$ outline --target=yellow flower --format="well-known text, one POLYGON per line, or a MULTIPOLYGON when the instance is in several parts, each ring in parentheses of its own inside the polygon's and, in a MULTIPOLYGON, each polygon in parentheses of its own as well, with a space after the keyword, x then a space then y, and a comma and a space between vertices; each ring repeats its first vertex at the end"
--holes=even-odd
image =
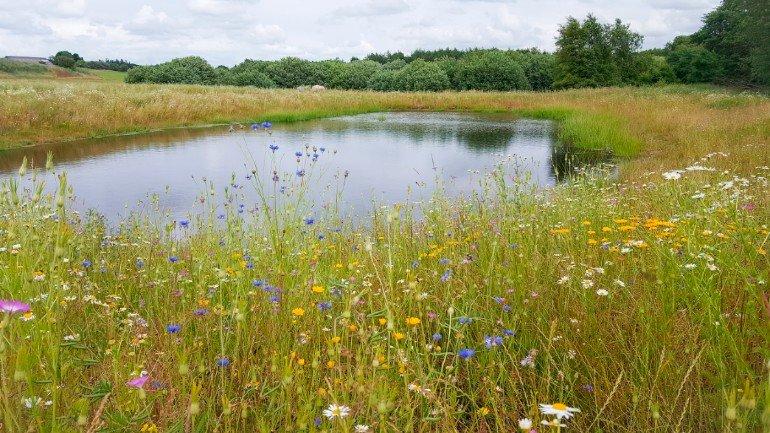
POLYGON ((335 364, 336 363, 332 360, 328 360, 326 364, 327 368, 332 369, 330 368, 334 368, 335 364))
POLYGON ((485 406, 480 408, 477 411, 478 415, 483 416, 485 416, 489 414, 490 412, 490 410, 485 406))
POLYGON ((306 362, 304 358, 299 358, 297 361, 298 365, 303 366, 304 366, 306 362))
POLYGON ((341 339, 341 337, 337 336, 335 336, 329 340, 333 344, 339 343, 341 339))
POLYGON ((299 317, 299 316, 303 316, 305 314, 305 310, 302 308, 299 307, 295 308, 291 311, 293 315, 299 317))
POLYGON ((404 338, 405 336, 404 334, 400 332, 394 331, 393 333, 393 337, 398 341, 404 338))
POLYGON ((310 289, 315 293, 323 293, 324 291, 324 287, 319 285, 315 285, 310 289))
POLYGON ((419 318, 415 317, 408 317, 406 320, 406 324, 410 326, 415 326, 421 323, 421 321, 419 318))
POLYGON ((387 319, 385 318, 379 318, 378 321, 380 325, 385 325, 387 323, 387 319))
POLYGON ((355 324, 350 324, 348 327, 351 332, 356 332, 358 329, 357 325, 355 324))

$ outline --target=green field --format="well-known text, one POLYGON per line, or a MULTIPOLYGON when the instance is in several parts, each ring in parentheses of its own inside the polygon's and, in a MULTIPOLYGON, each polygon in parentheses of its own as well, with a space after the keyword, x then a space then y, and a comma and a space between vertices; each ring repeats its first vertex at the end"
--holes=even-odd
POLYGON ((142 431, 146 432, 323 431, 374 431, 378 432, 517 431, 521 419, 529 418, 540 431, 559 431, 537 405, 561 403, 581 410, 563 421, 569 432, 753 432, 770 430, 770 321, 768 240, 770 219, 770 101, 763 95, 683 86, 510 93, 451 92, 443 93, 309 92, 222 87, 138 85, 82 80, 7 80, 0 83, 5 102, 0 109, 0 138, 5 146, 178 126, 256 120, 288 121, 350 113, 397 110, 503 111, 560 122, 562 139, 575 145, 614 152, 620 176, 598 167, 548 191, 537 191, 492 172, 481 198, 457 201, 439 194, 419 211, 408 204, 378 210, 362 228, 341 223, 333 210, 322 212, 308 223, 309 204, 300 198, 310 176, 293 180, 294 201, 286 209, 270 207, 271 173, 254 172, 253 185, 265 200, 248 223, 230 206, 223 221, 216 220, 215 204, 241 199, 237 190, 200 191, 211 211, 182 224, 159 214, 138 216, 109 231, 102 221, 69 211, 72 193, 62 172, 56 194, 45 194, 30 167, 3 184, 0 206, 0 297, 29 303, 30 311, 0 315, 0 393, 2 431, 142 431))

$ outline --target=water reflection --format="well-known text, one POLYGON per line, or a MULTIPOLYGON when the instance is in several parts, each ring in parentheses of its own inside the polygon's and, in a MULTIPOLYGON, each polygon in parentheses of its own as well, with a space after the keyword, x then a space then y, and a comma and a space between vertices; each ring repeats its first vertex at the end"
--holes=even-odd
MULTIPOLYGON (((233 183, 242 187, 254 171, 263 183, 270 185, 274 165, 282 172, 292 174, 301 169, 308 169, 308 194, 320 206, 331 201, 343 203, 343 210, 366 214, 371 208, 373 200, 379 203, 426 200, 432 195, 437 178, 443 181, 450 195, 465 194, 477 189, 482 175, 503 162, 510 177, 528 173, 531 182, 546 188, 570 174, 575 162, 570 148, 560 145, 554 140, 554 125, 547 121, 513 119, 507 116, 448 113, 389 113, 360 115, 274 126, 271 133, 249 131, 248 127, 230 133, 226 127, 186 129, 47 145, 0 152, 0 176, 14 175, 25 156, 39 166, 44 164, 48 151, 53 152, 57 171, 67 171, 78 197, 77 204, 81 209, 95 208, 113 222, 124 217, 151 193, 159 194, 161 205, 181 217, 191 210, 203 187, 202 178, 220 188, 233 183), (297 163, 294 152, 302 152, 302 163, 297 163), (318 162, 309 163, 312 153, 318 154, 318 162), (279 147, 273 152, 270 145, 279 147)), ((256 193, 244 188, 244 201, 257 202, 256 193)), ((49 183, 54 184, 54 177, 48 173, 49 183)), ((283 177, 277 186, 287 184, 283 177)))

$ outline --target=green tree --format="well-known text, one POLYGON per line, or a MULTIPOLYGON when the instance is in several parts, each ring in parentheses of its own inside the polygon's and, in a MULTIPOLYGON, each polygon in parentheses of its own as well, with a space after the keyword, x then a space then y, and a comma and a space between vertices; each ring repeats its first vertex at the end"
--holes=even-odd
POLYGON ((359 60, 343 64, 343 67, 336 71, 335 75, 331 77, 330 87, 344 89, 365 89, 371 77, 383 67, 380 64, 372 60, 359 60))
POLYGON ((450 85, 449 80, 446 74, 439 66, 434 63, 419 59, 409 63, 407 66, 396 72, 396 89, 408 91, 439 91, 448 89, 450 85))
POLYGON ((636 52, 641 45, 642 36, 632 31, 618 19, 611 25, 600 23, 595 16, 589 14, 583 22, 572 17, 568 18, 567 23, 560 26, 557 41, 554 88, 575 87, 593 87, 618 85, 632 82, 638 68, 636 61, 636 52))
POLYGON ((528 82, 532 90, 542 91, 551 89, 553 85, 554 75, 555 59, 553 54, 533 49, 528 50, 519 50, 511 52, 511 56, 515 61, 521 65, 528 82))
POLYGON ((76 53, 71 53, 67 51, 60 51, 50 58, 50 59, 53 64, 60 67, 72 69, 76 66, 78 62, 84 60, 76 53))
POLYGON ((521 65, 512 58, 501 51, 489 51, 467 56, 459 62, 456 74, 460 89, 467 90, 472 89, 490 91, 504 91, 526 89, 530 87, 521 65))
POLYGON ((673 72, 679 80, 685 83, 690 83, 711 82, 721 75, 720 62, 718 56, 713 52, 700 45, 688 43, 680 43, 668 54, 667 60, 673 72))

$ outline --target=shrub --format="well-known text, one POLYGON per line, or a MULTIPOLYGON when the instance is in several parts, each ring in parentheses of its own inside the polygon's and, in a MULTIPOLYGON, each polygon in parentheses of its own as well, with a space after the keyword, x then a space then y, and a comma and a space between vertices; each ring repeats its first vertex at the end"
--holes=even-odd
POLYGON ((449 80, 451 89, 460 90, 460 86, 457 73, 459 65, 459 61, 454 58, 445 56, 433 62, 438 66, 445 72, 449 80))
POLYGON ((237 71, 229 70, 226 69, 222 71, 218 71, 219 77, 217 84, 237 86, 251 86, 261 88, 271 88, 276 87, 275 83, 265 74, 255 69, 249 69, 237 71))
POLYGON ((397 72, 392 70, 382 69, 373 74, 370 78, 367 84, 367 88, 377 91, 391 91, 398 90, 397 85, 397 72))
POLYGON ((555 58, 553 54, 534 49, 532 50, 524 50, 513 52, 511 55, 514 60, 521 65, 528 82, 532 90, 548 90, 553 87, 555 63, 555 58))
POLYGON ((196 56, 188 56, 190 57, 179 58, 155 66, 151 66, 145 81, 157 83, 208 84, 215 84, 215 75, 214 68, 205 60, 196 56))
POLYGON ((154 82, 151 78, 154 66, 138 66, 132 68, 128 70, 125 79, 125 83, 135 83, 154 82))
POLYGON ((665 57, 660 55, 656 55, 649 53, 644 53, 639 56, 638 61, 639 67, 636 78, 633 84, 643 84, 672 83, 677 81, 677 78, 665 57))
POLYGON ((465 90, 472 89, 490 91, 503 91, 527 89, 530 87, 522 67, 511 57, 499 51, 490 51, 469 56, 459 62, 457 73, 459 88, 465 90))
POLYGON ((685 43, 679 45, 670 52, 667 57, 667 61, 677 78, 685 83, 691 83, 710 82, 720 75, 719 60, 716 54, 700 45, 685 43))
POLYGON ((330 87, 344 89, 365 89, 370 78, 381 69, 381 65, 375 61, 369 60, 359 60, 342 64, 343 66, 336 70, 334 75, 331 78, 330 87))
POLYGON ((328 80, 328 75, 329 65, 319 64, 323 62, 313 62, 293 57, 286 57, 278 61, 268 63, 265 68, 265 72, 268 77, 280 87, 289 88, 294 88, 305 85, 325 84, 328 80))
POLYGON ((397 90, 414 91, 437 91, 446 90, 450 85, 449 80, 446 74, 439 66, 434 63, 419 59, 413 61, 396 73, 396 84, 395 86, 397 90))

